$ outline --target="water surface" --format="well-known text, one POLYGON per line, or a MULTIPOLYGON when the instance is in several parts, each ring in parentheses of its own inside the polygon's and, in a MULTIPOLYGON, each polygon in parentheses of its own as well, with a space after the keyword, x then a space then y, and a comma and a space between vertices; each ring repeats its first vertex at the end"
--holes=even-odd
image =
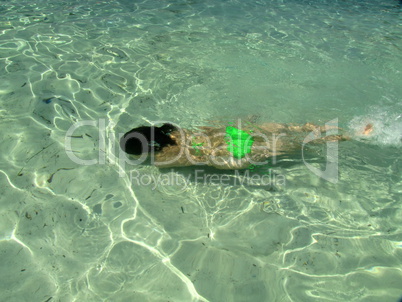
MULTIPOLYGON (((402 30, 401 7, 398 1, 154 1, 2 1, 0 8, 0 124, 1 130, 0 197, 0 301, 397 301, 401 295, 402 223, 401 103, 402 87, 402 30), (352 134, 371 122, 376 130, 368 140, 355 135, 353 140, 339 144, 339 179, 337 183, 326 181, 310 171, 298 154, 271 166, 271 176, 282 175, 285 181, 268 186, 242 185, 235 182, 240 176, 230 172, 232 183, 224 186, 192 179, 195 172, 192 168, 163 171, 151 166, 122 166, 116 144, 118 135, 149 121, 166 120, 188 127, 237 118, 262 122, 301 123, 310 122, 322 125, 337 118, 340 126, 352 134), (72 132, 71 146, 66 145, 66 132, 82 121, 93 121, 72 132), (191 182, 168 184, 157 181, 165 176, 181 180, 190 176, 191 182), (94 160, 96 164, 84 165, 71 160, 66 150, 82 160, 94 160)), ((313 167, 324 169, 326 151, 323 147, 310 149, 306 158, 313 167)))

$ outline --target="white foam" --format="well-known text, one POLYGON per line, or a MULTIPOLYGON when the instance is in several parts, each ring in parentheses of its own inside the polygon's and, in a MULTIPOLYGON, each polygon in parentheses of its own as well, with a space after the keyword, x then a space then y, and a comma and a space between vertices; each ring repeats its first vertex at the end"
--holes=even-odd
POLYGON ((379 110, 377 108, 376 112, 363 116, 356 116, 349 122, 348 127, 353 138, 365 142, 379 145, 390 146, 402 146, 402 113, 394 113, 383 110, 379 110), (373 129, 369 134, 364 134, 367 125, 371 124, 373 129))

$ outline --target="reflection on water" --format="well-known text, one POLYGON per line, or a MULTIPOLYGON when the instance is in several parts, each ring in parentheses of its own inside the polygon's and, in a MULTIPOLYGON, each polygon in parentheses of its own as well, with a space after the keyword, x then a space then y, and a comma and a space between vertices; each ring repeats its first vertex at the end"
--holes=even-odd
MULTIPOLYGON (((339 300, 396 301, 401 295, 401 224, 402 168, 399 149, 401 145, 401 22, 399 1, 279 1, 169 1, 117 1, 57 2, 7 1, 0 6, 0 124, 1 128, 0 199, 1 301, 105 300, 118 301, 304 301, 339 300), (171 121, 187 128, 257 115, 261 121, 323 124, 335 118, 354 138, 339 144, 339 183, 333 184, 317 177, 304 165, 300 154, 289 156, 258 171, 252 170, 230 172, 189 168, 162 171, 150 166, 123 166, 117 144, 120 134, 140 125, 159 120, 171 121), (369 123, 374 128, 364 139, 360 131, 369 123), (66 131, 83 122, 70 136, 66 131)), ((305 160, 319 170, 325 167, 325 146, 308 148, 305 160)))

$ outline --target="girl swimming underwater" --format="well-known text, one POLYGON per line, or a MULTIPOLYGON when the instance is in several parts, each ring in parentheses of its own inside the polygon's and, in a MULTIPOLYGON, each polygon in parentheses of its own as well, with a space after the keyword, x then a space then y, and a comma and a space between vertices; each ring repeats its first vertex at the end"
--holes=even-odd
POLYGON ((196 130, 188 130, 169 123, 158 126, 142 126, 135 128, 124 134, 120 141, 120 146, 122 150, 138 159, 141 163, 146 159, 156 166, 165 168, 172 167, 180 167, 196 165, 205 165, 220 169, 245 169, 252 165, 261 165, 267 163, 267 159, 277 156, 296 152, 302 148, 306 142, 321 143, 332 141, 342 141, 351 139, 346 135, 338 134, 339 127, 333 126, 316 126, 312 124, 297 125, 273 123, 266 123, 259 125, 248 124, 242 128, 239 121, 236 126, 200 127, 196 130), (326 132, 324 137, 322 132, 326 132))

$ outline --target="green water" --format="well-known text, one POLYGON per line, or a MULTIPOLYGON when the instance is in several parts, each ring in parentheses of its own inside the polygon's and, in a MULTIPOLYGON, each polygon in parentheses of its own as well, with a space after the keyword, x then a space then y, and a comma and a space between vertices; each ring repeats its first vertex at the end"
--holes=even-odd
MULTIPOLYGON (((0 193, 0 301, 352 301, 397 301, 402 295, 402 165, 400 153, 402 130, 402 18, 398 1, 134 1, 2 1, 0 5, 0 193), (334 119, 354 138, 338 145, 338 182, 330 182, 312 173, 299 154, 280 159, 267 175, 270 185, 239 183, 242 174, 194 168, 162 170, 147 165, 133 166, 122 162, 117 143, 119 135, 139 125, 162 120, 176 123, 186 128, 239 118, 259 122, 304 123, 309 122, 322 125, 334 119), (202 179, 207 173, 231 178, 229 184, 221 185, 202 179), (367 139, 357 134, 368 122, 374 125, 374 133, 367 139)), ((325 170, 326 149, 322 147, 309 149, 305 159, 312 167, 325 170)))

